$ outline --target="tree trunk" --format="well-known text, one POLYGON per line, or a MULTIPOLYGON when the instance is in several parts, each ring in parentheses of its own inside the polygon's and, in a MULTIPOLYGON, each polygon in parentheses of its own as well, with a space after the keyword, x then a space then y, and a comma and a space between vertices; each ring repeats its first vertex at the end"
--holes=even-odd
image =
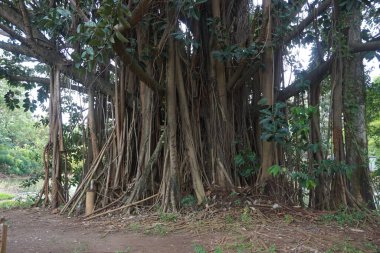
POLYGON ((50 141, 52 144, 52 172, 51 176, 52 180, 51 197, 51 208, 58 208, 60 204, 64 203, 63 193, 63 189, 61 184, 62 178, 62 159, 61 152, 63 152, 63 141, 62 122, 61 118, 60 97, 60 69, 56 66, 52 68, 52 75, 50 89, 50 122, 50 141))
MULTIPOLYGON (((264 13, 263 18, 265 22, 262 28, 265 35, 265 47, 263 55, 263 64, 264 66, 260 76, 261 76, 261 86, 262 94, 263 98, 267 100, 266 104, 270 106, 274 106, 274 55, 272 45, 272 31, 271 0, 264 0, 262 4, 264 13)), ((263 190, 267 185, 268 180, 270 179, 270 175, 268 170, 272 165, 276 163, 275 152, 275 142, 262 141, 262 151, 261 164, 260 175, 257 182, 259 187, 263 190)), ((266 192, 269 189, 265 189, 266 192)))
POLYGON ((201 176, 201 171, 196 151, 195 144, 192 127, 190 120, 187 98, 185 88, 182 72, 181 64, 179 54, 177 51, 175 66, 176 64, 177 82, 177 87, 179 98, 180 115, 181 119, 182 126, 182 130, 184 137, 185 143, 185 147, 189 160, 192 179, 193 188, 195 192, 197 199, 198 204, 201 204, 206 198, 201 176))
POLYGON ((164 198, 163 208, 165 212, 168 208, 170 202, 173 211, 177 211, 178 195, 178 172, 177 174, 178 166, 177 139, 177 124, 176 107, 177 101, 175 81, 175 68, 176 70, 175 61, 175 50, 173 40, 173 38, 169 38, 168 58, 167 69, 167 104, 168 138, 169 162, 168 166, 163 169, 167 170, 167 178, 164 178, 166 187, 163 198, 164 198))
MULTIPOLYGON (((344 102, 343 107, 345 127, 346 155, 346 161, 348 165, 353 166, 353 173, 351 179, 351 191, 353 196, 357 202, 374 210, 375 208, 372 188, 370 183, 369 174, 368 148, 366 127, 365 110, 365 84, 363 60, 360 52, 344 58, 344 73, 343 80, 344 86, 343 90, 344 102)), ((361 43, 361 17, 360 6, 356 7, 349 13, 347 13, 349 22, 348 39, 348 44, 361 43)))
MULTIPOLYGON (((210 61, 211 65, 209 71, 210 78, 216 85, 216 93, 214 87, 210 93, 210 103, 212 106, 211 114, 214 119, 211 119, 210 129, 212 133, 211 139, 212 147, 211 156, 213 172, 214 177, 213 181, 224 190, 227 190, 232 187, 231 172, 230 173, 232 151, 231 150, 233 138, 230 120, 230 116, 228 110, 228 101, 226 85, 226 79, 225 64, 219 59, 215 59, 210 50, 210 61), (223 137, 221 139, 221 132, 223 137)), ((216 35, 212 36, 211 43, 212 50, 221 50, 219 38, 223 32, 223 20, 221 16, 221 0, 211 0, 212 15, 216 23, 215 31, 216 35)))
MULTIPOLYGON (((320 116, 319 112, 320 102, 320 85, 315 85, 311 87, 309 97, 309 105, 317 108, 317 112, 312 115, 310 125, 310 140, 313 145, 318 144, 318 148, 317 151, 312 153, 310 159, 311 166, 311 170, 313 171, 320 166, 323 159, 322 140, 320 126, 320 116)), ((330 179, 324 174, 326 173, 321 173, 317 179, 317 184, 311 196, 312 207, 319 209, 330 209, 329 205, 330 183, 329 185, 330 179)))
POLYGON ((88 115, 87 117, 91 143, 92 155, 93 159, 97 159, 95 158, 99 155, 98 136, 97 138, 95 119, 95 114, 94 109, 95 105, 94 100, 94 92, 92 87, 88 89, 88 115))
MULTIPOLYGON (((337 164, 340 165, 345 161, 345 155, 343 139, 343 86, 342 79, 343 71, 342 42, 337 34, 334 38, 334 47, 337 53, 336 57, 332 65, 331 77, 332 81, 332 138, 334 159, 337 164)), ((347 206, 348 204, 346 196, 346 175, 344 171, 339 171, 334 173, 333 177, 330 202, 330 208, 337 209, 343 206, 347 206)), ((342 27, 338 26, 341 17, 339 4, 337 0, 334 0, 334 7, 333 17, 334 21, 334 31, 340 35, 342 27)))

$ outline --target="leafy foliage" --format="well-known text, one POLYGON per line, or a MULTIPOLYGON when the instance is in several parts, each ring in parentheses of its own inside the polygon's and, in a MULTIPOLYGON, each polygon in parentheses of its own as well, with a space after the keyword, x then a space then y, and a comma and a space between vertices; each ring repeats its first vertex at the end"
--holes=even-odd
MULTIPOLYGON (((275 104, 272 106, 268 106, 260 111, 261 115, 260 120, 260 124, 262 127, 261 139, 265 141, 271 142, 272 141, 278 143, 285 143, 286 139, 289 134, 288 122, 287 122, 285 113, 286 107, 285 103, 280 102, 275 104)), ((262 99, 259 104, 264 105, 267 101, 264 99, 262 99)))
MULTIPOLYGON (((30 112, 23 112, 17 109, 16 105, 12 111, 7 107, 6 102, 7 98, 4 100, 0 97, 0 110, 1 114, 0 123, 0 173, 22 175, 34 173, 42 170, 42 161, 41 157, 43 148, 47 137, 47 128, 43 127, 35 128, 36 119, 33 118, 30 112)), ((7 86, 3 83, 0 89, 0 94, 4 96, 7 86)), ((16 91, 21 93, 21 89, 16 91)))
POLYGON ((368 124, 369 148, 369 153, 378 157, 380 157, 380 110, 379 112, 380 104, 380 76, 376 80, 367 87, 366 106, 367 111, 366 112, 366 116, 368 124))
POLYGON ((242 177, 247 178, 253 175, 254 173, 258 172, 259 166, 259 160, 255 153, 251 150, 251 149, 247 148, 235 155, 234 160, 235 165, 238 169, 239 173, 242 177))

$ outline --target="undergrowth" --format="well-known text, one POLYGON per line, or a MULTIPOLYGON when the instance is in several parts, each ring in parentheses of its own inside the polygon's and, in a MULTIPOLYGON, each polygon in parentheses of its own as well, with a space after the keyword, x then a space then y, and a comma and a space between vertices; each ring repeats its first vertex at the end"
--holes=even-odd
POLYGON ((377 211, 362 210, 354 209, 343 208, 334 213, 326 214, 325 214, 321 216, 321 220, 325 222, 335 222, 339 225, 342 226, 348 225, 346 226, 358 226, 366 224, 368 222, 377 222, 377 224, 380 220, 379 212, 377 211))

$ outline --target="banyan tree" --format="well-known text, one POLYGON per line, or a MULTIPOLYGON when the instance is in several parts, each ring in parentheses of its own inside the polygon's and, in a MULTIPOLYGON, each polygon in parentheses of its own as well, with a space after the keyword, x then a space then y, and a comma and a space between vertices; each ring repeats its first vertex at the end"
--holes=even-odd
MULTIPOLYGON (((210 188, 230 193, 238 187, 248 188, 252 193, 264 195, 285 203, 320 209, 335 209, 341 207, 375 207, 369 175, 365 113, 365 77, 363 60, 367 52, 379 52, 380 41, 374 27, 378 26, 379 1, 329 0, 265 0, 259 1, 237 0, 25 0, 0 0, 1 59, 0 75, 14 85, 21 85, 38 91, 39 98, 49 100, 50 139, 44 152, 45 170, 45 184, 38 200, 54 208, 64 204, 62 211, 71 213, 83 204, 87 190, 96 191, 95 211, 131 204, 146 199, 160 204, 164 211, 177 210, 183 196, 193 196, 199 206, 208 200, 210 188), (65 122, 73 107, 63 108, 64 97, 74 91, 87 101, 81 111, 80 129, 81 171, 76 192, 70 196, 67 183, 72 177, 70 151, 67 138, 75 130, 66 127, 65 122), (298 66, 296 48, 303 48, 310 57, 309 66, 298 66), (24 65, 19 62, 35 62, 24 65)), ((24 100, 27 110, 36 101, 24 100)), ((8 96, 8 103, 17 102, 12 96, 8 96)))

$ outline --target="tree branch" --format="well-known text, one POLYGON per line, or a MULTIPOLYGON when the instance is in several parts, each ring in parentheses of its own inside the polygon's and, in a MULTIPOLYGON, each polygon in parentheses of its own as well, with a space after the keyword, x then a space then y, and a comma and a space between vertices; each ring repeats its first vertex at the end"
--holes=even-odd
POLYGON ((18 45, 12 44, 7 43, 0 41, 0 48, 6 51, 12 52, 12 53, 16 54, 20 54, 34 58, 38 59, 37 55, 31 50, 26 47, 18 45))
POLYGON ((284 44, 287 44, 292 40, 301 34, 304 29, 317 17, 321 14, 330 6, 331 2, 331 0, 326 0, 320 4, 318 8, 314 9, 314 11, 308 15, 305 19, 301 21, 299 25, 293 28, 293 30, 288 33, 283 40, 284 44))
POLYGON ((26 34, 28 39, 33 39, 33 34, 30 23, 29 16, 27 12, 25 4, 23 0, 19 0, 19 8, 21 12, 23 19, 23 20, 25 31, 26 34))
POLYGON ((73 80, 84 85, 86 87, 93 87, 97 90, 99 90, 103 93, 113 97, 114 93, 114 85, 113 85, 107 81, 106 81, 99 76, 95 75, 91 73, 85 73, 74 67, 74 65, 61 65, 60 68, 62 73, 73 80))
POLYGON ((5 25, 0 23, 0 29, 6 33, 7 35, 4 36, 10 37, 17 40, 22 43, 27 43, 25 38, 18 34, 12 29, 5 25))
POLYGON ((10 36, 7 32, 0 28, 0 35, 7 37, 11 37, 10 36))
POLYGON ((369 51, 379 51, 380 49, 380 41, 369 41, 371 42, 361 43, 354 43, 350 44, 351 51, 354 53, 369 51))
POLYGON ((62 73, 73 80, 86 86, 94 85, 97 89, 106 94, 112 96, 114 95, 114 85, 110 84, 101 78, 91 73, 84 73, 78 69, 75 68, 72 62, 58 56, 52 52, 47 52, 42 55, 38 54, 30 49, 24 46, 16 45, 3 42, 0 41, 0 48, 13 53, 20 54, 34 58, 41 62, 51 66, 56 65, 60 65, 62 73), (51 55, 47 59, 46 57, 47 53, 51 55))
MULTIPOLYGON (((326 78, 329 73, 335 54, 329 58, 330 59, 320 64, 318 67, 311 71, 302 78, 295 81, 290 85, 284 89, 279 92, 277 99, 280 101, 284 101, 289 98, 296 95, 301 92, 305 90, 309 87, 316 85, 320 85, 321 81, 326 78), (309 82, 309 85, 305 86, 304 83, 309 82)), ((350 45, 351 52, 356 53, 368 51, 373 51, 380 50, 380 41, 376 40, 370 42, 364 43, 354 43, 350 45)))
POLYGON ((87 16, 77 4, 75 1, 76 0, 70 0, 70 2, 74 10, 76 10, 83 21, 87 22, 91 20, 87 17, 87 16))
MULTIPOLYGON (((7 21, 11 23, 26 34, 27 34, 26 28, 24 26, 23 18, 15 9, 8 6, 4 4, 0 3, 0 16, 6 20, 7 21)), ((54 48, 54 45, 38 30, 32 27, 32 32, 34 37, 33 41, 38 44, 43 46, 46 48, 54 48)))
POLYGON ((121 57, 122 61, 128 66, 133 73, 151 89, 156 92, 160 93, 166 90, 157 82, 147 74, 135 59, 131 56, 130 55, 124 48, 122 44, 119 40, 116 40, 114 46, 113 44, 113 48, 117 54, 121 57))
POLYGON ((126 32, 130 27, 134 27, 142 18, 147 12, 152 1, 153 0, 140 0, 138 4, 134 9, 131 15, 131 17, 127 18, 128 24, 128 26, 121 24, 116 25, 114 29, 122 33, 126 32))
POLYGON ((289 98, 298 94, 303 91, 307 90, 310 87, 316 85, 320 85, 321 81, 325 79, 329 73, 330 69, 331 69, 331 65, 335 56, 332 56, 330 59, 322 63, 316 68, 305 75, 303 77, 296 80, 290 85, 288 86, 284 89, 279 92, 277 98, 278 101, 284 101, 289 98), (306 86, 305 83, 309 83, 306 86))
MULTIPOLYGON (((50 83, 50 79, 49 78, 45 78, 32 76, 18 76, 8 75, 4 77, 10 81, 22 82, 26 82, 37 83, 45 87, 45 88, 49 88, 50 83)), ((69 89, 77 91, 81 93, 86 93, 86 88, 76 85, 71 85, 66 82, 62 82, 61 85, 62 89, 63 88, 69 89)))

